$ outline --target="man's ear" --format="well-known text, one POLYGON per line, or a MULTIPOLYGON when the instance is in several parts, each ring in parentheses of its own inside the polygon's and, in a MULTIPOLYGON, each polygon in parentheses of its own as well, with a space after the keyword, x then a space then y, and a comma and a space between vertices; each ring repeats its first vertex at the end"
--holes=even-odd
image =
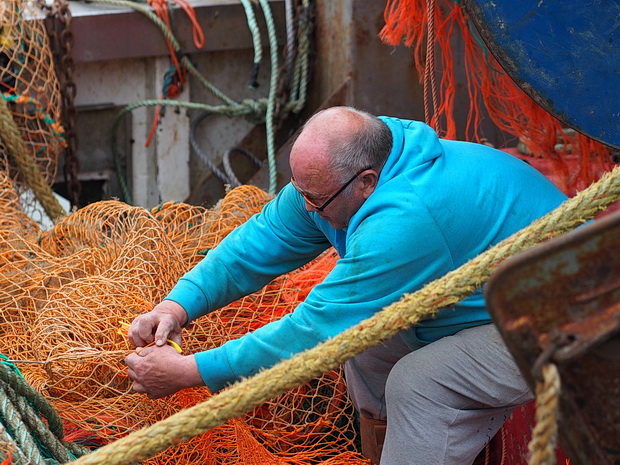
POLYGON ((377 185, 378 181, 378 174, 374 169, 369 169, 360 174, 360 178, 363 183, 362 187, 362 191, 364 198, 368 198, 374 191, 377 185))

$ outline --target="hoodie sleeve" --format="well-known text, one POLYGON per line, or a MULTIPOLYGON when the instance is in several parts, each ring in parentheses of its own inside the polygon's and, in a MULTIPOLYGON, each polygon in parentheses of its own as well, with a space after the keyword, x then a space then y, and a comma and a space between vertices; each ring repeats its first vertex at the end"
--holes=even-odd
POLYGON ((400 299, 404 293, 414 291, 428 281, 440 276, 452 265, 442 237, 432 219, 421 207, 414 217, 400 218, 406 214, 397 204, 401 196, 387 195, 388 200, 367 213, 348 238, 347 251, 324 281, 316 286, 291 314, 285 316, 237 339, 229 341, 220 347, 196 354, 199 371, 205 382, 212 390, 217 390, 244 377, 250 376, 298 353, 311 348, 369 317, 386 306, 400 299), (418 226, 389 233, 398 222, 403 220, 418 226))
POLYGON ((228 304, 244 296, 259 290, 276 277, 295 269, 310 261, 330 246, 325 236, 308 215, 305 209, 303 202, 291 187, 287 185, 275 199, 267 204, 261 213, 255 215, 228 235, 219 245, 212 250, 191 270, 182 277, 165 299, 179 303, 186 311, 190 321, 228 304))

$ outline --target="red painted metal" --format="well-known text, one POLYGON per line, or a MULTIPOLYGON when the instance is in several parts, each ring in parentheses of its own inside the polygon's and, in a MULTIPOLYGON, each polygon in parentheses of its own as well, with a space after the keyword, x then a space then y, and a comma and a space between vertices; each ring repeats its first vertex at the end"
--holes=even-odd
MULTIPOLYGON (((533 427, 535 426, 535 407, 533 401, 516 409, 504 425, 496 440, 501 442, 503 452, 502 461, 497 462, 497 465, 501 464, 512 465, 527 465, 529 456, 528 445, 531 440, 533 427)), ((566 465, 568 462, 568 458, 562 447, 556 448, 556 465, 566 465)))

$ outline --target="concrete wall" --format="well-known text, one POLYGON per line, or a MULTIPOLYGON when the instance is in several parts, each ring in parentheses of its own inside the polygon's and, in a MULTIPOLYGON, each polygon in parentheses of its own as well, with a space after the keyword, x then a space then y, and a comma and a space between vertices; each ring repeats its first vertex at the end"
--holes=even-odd
MULTIPOLYGON (((74 75, 77 91, 75 102, 78 112, 78 152, 80 163, 80 178, 90 196, 86 201, 115 197, 149 208, 167 200, 188 201, 198 204, 214 204, 224 193, 224 185, 213 176, 210 168, 197 156, 190 143, 190 123, 202 110, 167 108, 147 148, 146 144, 152 129, 156 107, 152 105, 139 106, 124 116, 118 131, 119 161, 125 167, 129 198, 124 198, 111 147, 112 124, 125 106, 162 97, 164 75, 170 68, 169 52, 161 32, 152 21, 134 10, 93 3, 70 2, 72 16, 74 75)), ((189 20, 183 12, 176 12, 176 28, 183 52, 187 53, 203 78, 233 100, 255 99, 267 96, 270 73, 267 30, 263 12, 257 8, 256 15, 266 56, 261 65, 257 88, 248 88, 254 57, 254 48, 246 14, 238 0, 193 0, 192 4, 205 36, 205 47, 198 49, 194 44, 189 20)), ((213 164, 221 163, 222 154, 243 139, 254 128, 254 124, 241 118, 231 118, 215 115, 204 120, 197 128, 194 141, 213 164)), ((174 100, 214 105, 223 104, 222 100, 213 96, 197 78, 189 76, 182 94, 174 100)), ((270 5, 280 44, 284 31, 284 0, 270 0, 270 5)), ((62 174, 57 181, 63 183, 62 174)))

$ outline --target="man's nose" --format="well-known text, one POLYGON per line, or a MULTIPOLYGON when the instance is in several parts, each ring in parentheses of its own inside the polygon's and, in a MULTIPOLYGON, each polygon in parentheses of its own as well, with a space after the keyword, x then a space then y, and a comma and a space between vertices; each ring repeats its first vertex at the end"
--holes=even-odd
POLYGON ((306 210, 309 212, 313 212, 318 211, 317 207, 316 207, 310 203, 306 200, 304 200, 306 210))

